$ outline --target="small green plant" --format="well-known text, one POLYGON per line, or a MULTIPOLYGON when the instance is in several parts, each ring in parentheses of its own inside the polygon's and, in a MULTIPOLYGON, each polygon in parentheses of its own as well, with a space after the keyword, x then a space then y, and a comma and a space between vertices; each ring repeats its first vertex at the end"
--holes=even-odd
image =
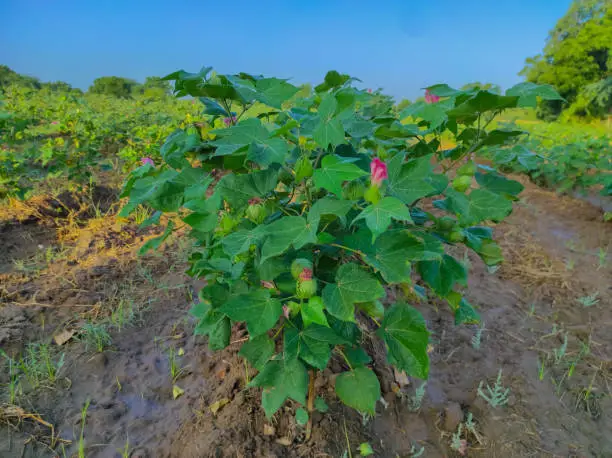
POLYGON ((605 267, 607 264, 607 260, 608 250, 603 248, 604 247, 600 247, 598 251, 598 270, 605 267))
POLYGON ((478 395, 482 397, 488 403, 494 408, 506 405, 508 401, 508 396, 510 392, 510 388, 504 388, 502 381, 502 369, 500 369, 495 383, 492 389, 487 383, 486 389, 486 393, 483 389, 484 385, 483 381, 480 382, 478 389, 478 395))
POLYGON ((360 456, 365 457, 375 454, 370 444, 366 442, 365 443, 361 443, 359 447, 359 452, 360 456))
POLYGON ((8 400, 9 404, 15 404, 18 392, 19 380, 19 375, 16 369, 17 363, 10 357, 0 348, 0 353, 5 359, 7 363, 8 367, 8 372, 9 380, 7 384, 8 392, 8 400))
POLYGON ((58 375, 64 363, 64 353, 60 354, 58 358, 54 358, 48 344, 44 343, 30 343, 26 348, 25 355, 19 359, 18 366, 21 371, 32 386, 36 387, 40 386, 44 381, 53 384, 57 381, 58 375))
POLYGON ((418 458, 424 455, 425 449, 424 447, 419 445, 415 443, 413 443, 412 442, 410 451, 408 452, 410 458, 418 458))
POLYGON ((134 304, 132 300, 122 298, 117 305, 112 311, 109 319, 111 326, 120 331, 126 327, 132 324, 136 318, 136 314, 134 308, 134 304))
POLYGON ((91 401, 87 399, 81 411, 81 427, 79 439, 78 444, 78 458, 86 458, 85 449, 84 432, 87 414, 88 409, 91 401))
POLYGON ((168 216, 163 234, 146 242, 140 252, 158 249, 179 227, 190 226, 189 275, 207 280, 191 313, 197 320, 195 334, 207 336, 210 349, 219 350, 229 346, 234 323, 245 323, 249 338, 239 351, 259 372, 247 386, 262 389, 262 408, 270 418, 291 398, 311 413, 317 392, 308 389, 311 380, 327 367, 335 349, 358 355, 336 379, 335 391, 341 402, 365 414, 375 415, 381 386, 362 345, 364 331, 370 335, 370 325, 356 319, 356 313, 378 328, 374 336, 384 342, 391 365, 410 376, 427 379, 429 371, 429 332, 422 314, 409 303, 412 296, 407 292, 386 306, 387 287, 413 284, 417 274, 429 291, 448 304, 458 324, 479 322, 479 316, 465 296, 469 266, 453 256, 452 245, 474 251, 493 272, 503 260, 490 223, 497 223, 509 215, 523 186, 488 167, 480 167, 472 159, 482 148, 501 145, 523 134, 522 130, 487 129, 494 119, 506 109, 533 105, 537 99, 561 99, 551 87, 522 82, 501 94, 476 87, 458 90, 441 83, 427 88, 426 99, 397 112, 392 97, 355 88, 351 77, 331 70, 314 90, 301 90, 286 80, 240 73, 223 75, 206 66, 197 73, 178 71, 167 76, 178 96, 190 96, 203 104, 203 122, 187 124, 169 135, 160 150, 161 161, 147 161, 130 173, 121 195, 129 200, 119 215, 127 217, 143 204, 168 216), (441 149, 441 137, 453 139, 453 149, 441 149), (223 168, 227 172, 220 178, 209 172, 223 168), (444 215, 427 211, 429 202, 444 215), (249 116, 256 106, 263 116, 249 116), (200 129, 201 123, 215 129, 200 129))
POLYGON ((565 264, 565 269, 568 271, 573 271, 575 267, 575 259, 571 257, 570 257, 566 259, 565 264))
POLYGON ((423 382, 420 386, 415 389, 415 392, 412 397, 409 398, 408 406, 410 411, 415 412, 420 410, 426 391, 427 382, 423 382))
POLYGON ((554 358, 555 362, 555 364, 560 364, 565 356, 566 354, 568 342, 568 337, 566 332, 564 335, 562 344, 558 348, 554 348, 553 351, 554 358))
POLYGON ((177 381, 183 374, 186 368, 182 368, 180 364, 179 357, 181 356, 181 352, 176 350, 173 346, 167 348, 167 352, 169 367, 170 375, 173 383, 177 381))
POLYGON ((584 296, 577 299, 578 303, 579 303, 584 307, 591 307, 598 304, 600 301, 599 297, 599 293, 597 290, 596 292, 590 295, 584 296))
POLYGON ((481 324, 477 329, 471 340, 472 347, 477 350, 479 350, 481 346, 482 333, 485 331, 485 323, 481 321, 481 324))
POLYGON ((92 348, 99 353, 103 352, 108 347, 112 344, 112 339, 108 331, 108 325, 105 323, 96 323, 90 322, 83 325, 78 339, 85 341, 86 349, 88 350, 92 348))
POLYGON ((463 423, 459 423, 457 430, 452 436, 450 445, 451 449, 455 451, 461 455, 464 456, 467 450, 467 441, 461 438, 463 431, 463 423))

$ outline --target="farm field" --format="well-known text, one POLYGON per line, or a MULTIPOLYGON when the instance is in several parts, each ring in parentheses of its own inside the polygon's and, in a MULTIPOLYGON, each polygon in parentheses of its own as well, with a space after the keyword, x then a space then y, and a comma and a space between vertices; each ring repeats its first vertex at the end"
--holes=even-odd
POLYGON ((500 95, 478 88, 458 90, 442 85, 429 87, 426 99, 399 110, 384 93, 354 88, 346 76, 331 71, 316 89, 294 87, 280 79, 210 74, 210 68, 197 74, 170 74, 178 93, 194 99, 136 97, 124 100, 94 94, 78 95, 10 88, 4 92, 0 109, 0 360, 0 456, 187 457, 218 456, 363 456, 404 457, 521 457, 612 456, 612 334, 612 221, 612 134, 607 123, 548 123, 526 118, 533 101, 558 97, 550 87, 522 83, 500 95), (271 383, 262 376, 276 370, 288 378, 271 383), (343 391, 349 376, 361 382, 343 391), (281 388, 289 391, 279 400, 273 397, 281 388), (260 302, 255 317, 246 309, 260 302))

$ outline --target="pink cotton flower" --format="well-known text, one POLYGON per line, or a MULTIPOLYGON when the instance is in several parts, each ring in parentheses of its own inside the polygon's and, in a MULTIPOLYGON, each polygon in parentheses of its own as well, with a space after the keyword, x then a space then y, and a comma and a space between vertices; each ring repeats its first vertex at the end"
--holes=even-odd
POLYGON ((440 99, 440 97, 431 93, 429 89, 428 88, 425 92, 425 102, 429 104, 438 102, 440 99))
POLYGON ((149 157, 145 157, 141 159, 142 166, 143 165, 148 165, 146 164, 153 166, 155 165, 153 160, 149 157))
POLYGON ((313 272, 312 269, 306 268, 305 267, 299 275, 299 280, 302 281, 307 281, 312 280, 313 276, 313 272))
POLYGON ((232 116, 231 118, 229 117, 224 118, 223 120, 224 124, 228 127, 233 123, 235 123, 237 119, 236 120, 236 116, 232 116))
POLYGON ((57 121, 52 121, 51 123, 52 125, 56 125, 60 123, 57 121))
POLYGON ((367 92, 371 94, 372 93, 372 89, 370 87, 369 89, 368 87, 367 92))
POLYGON ((388 177, 387 165, 382 161, 378 158, 374 158, 370 164, 371 174, 371 183, 379 187, 383 180, 387 179, 388 177))
POLYGON ((286 305, 284 305, 282 306, 283 314, 287 320, 288 319, 290 318, 290 310, 288 306, 286 305))

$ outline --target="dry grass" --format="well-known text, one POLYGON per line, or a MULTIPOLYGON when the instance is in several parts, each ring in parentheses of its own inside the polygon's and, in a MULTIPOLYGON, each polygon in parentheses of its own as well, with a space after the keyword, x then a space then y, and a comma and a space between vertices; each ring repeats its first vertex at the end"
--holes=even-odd
POLYGON ((565 266, 560 260, 550 257, 546 251, 523 227, 508 224, 496 233, 496 239, 502 249, 505 260, 500 269, 500 274, 503 278, 508 279, 518 284, 531 294, 533 300, 546 296, 551 298, 560 297, 567 297, 567 292, 572 290, 573 282, 570 275, 565 266))

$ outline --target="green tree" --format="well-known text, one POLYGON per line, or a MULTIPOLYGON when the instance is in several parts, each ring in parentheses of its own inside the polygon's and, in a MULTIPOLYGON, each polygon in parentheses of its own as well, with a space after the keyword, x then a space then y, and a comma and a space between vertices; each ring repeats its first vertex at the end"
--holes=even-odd
POLYGON ((94 80, 88 91, 93 94, 99 94, 108 95, 120 98, 128 98, 132 95, 133 91, 138 85, 136 81, 122 77, 110 76, 106 76, 104 77, 100 77, 94 80))
MULTIPOLYGON (((521 72, 530 82, 553 85, 570 104, 576 101, 583 88, 606 78, 612 68, 612 2, 608 0, 574 0, 569 10, 557 23, 555 27, 550 33, 542 54, 526 59, 526 66, 521 72)), ((562 101, 551 101, 543 104, 542 116, 558 116, 564 107, 562 101)))
POLYGON ((35 89, 40 89, 41 85, 40 81, 36 78, 25 75, 20 74, 5 65, 0 65, 0 89, 7 87, 10 85, 14 84, 35 89))
POLYGON ((146 78, 144 84, 138 86, 134 88, 136 92, 143 95, 148 98, 162 98, 171 93, 171 84, 167 81, 155 76, 151 76, 146 78))
POLYGON ((400 111, 401 111, 409 106, 412 102, 408 99, 402 99, 397 105, 397 110, 400 111))

